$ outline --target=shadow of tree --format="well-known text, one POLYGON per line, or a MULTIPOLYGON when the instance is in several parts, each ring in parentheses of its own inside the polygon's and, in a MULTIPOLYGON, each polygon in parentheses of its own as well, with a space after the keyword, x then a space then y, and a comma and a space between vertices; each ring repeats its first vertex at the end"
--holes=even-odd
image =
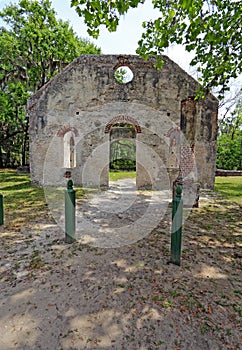
POLYGON ((184 225, 182 263, 180 267, 168 265, 170 242, 170 208, 158 226, 144 239, 133 244, 114 249, 103 249, 81 244, 77 241, 72 246, 63 243, 63 232, 53 223, 37 224, 17 234, 12 242, 11 232, 2 232, 1 249, 1 282, 0 327, 4 330, 0 342, 1 346, 4 350, 57 349, 141 350, 170 349, 239 349, 240 339, 239 329, 241 313, 239 307, 241 300, 241 259, 240 255, 241 215, 239 205, 210 200, 204 201, 200 208, 194 209, 184 225))

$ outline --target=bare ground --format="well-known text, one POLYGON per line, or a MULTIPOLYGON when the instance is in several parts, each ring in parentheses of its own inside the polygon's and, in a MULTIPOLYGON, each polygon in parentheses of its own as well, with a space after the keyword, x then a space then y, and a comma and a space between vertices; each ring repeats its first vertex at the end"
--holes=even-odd
POLYGON ((24 229, 10 230, 0 226, 1 239, 0 246, 1 259, 0 264, 1 295, 0 300, 0 350, 16 350, 82 350, 87 349, 112 350, 173 350, 186 349, 193 350, 241 349, 241 234, 242 230, 241 209, 238 205, 224 202, 220 199, 215 199, 211 193, 200 201, 200 208, 194 209, 184 225, 183 232, 183 247, 181 267, 168 263, 170 256, 170 208, 156 228, 146 237, 135 243, 117 248, 100 248, 82 244, 78 241, 70 245, 64 243, 64 233, 50 218, 44 222, 32 222, 24 229))

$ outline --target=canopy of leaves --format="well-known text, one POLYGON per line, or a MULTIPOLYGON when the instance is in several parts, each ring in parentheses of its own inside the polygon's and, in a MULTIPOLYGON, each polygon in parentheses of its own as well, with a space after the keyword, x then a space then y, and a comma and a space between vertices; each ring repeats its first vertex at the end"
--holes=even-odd
MULTIPOLYGON (((175 43, 184 45, 188 52, 194 52, 195 56, 191 63, 201 74, 201 82, 204 88, 209 89, 218 86, 222 96, 224 91, 228 88, 230 79, 238 76, 242 71, 242 33, 241 29, 242 25, 241 17, 242 9, 242 2, 238 0, 152 0, 154 8, 160 10, 160 15, 157 19, 143 23, 144 32, 141 39, 138 44, 137 53, 146 59, 150 55, 159 55, 163 54, 165 48, 175 43)), ((85 22, 88 26, 89 34, 96 38, 99 34, 99 29, 100 25, 105 25, 109 31, 115 31, 119 23, 120 16, 128 12, 129 8, 136 8, 139 4, 143 4, 146 0, 90 0, 86 1, 82 0, 72 0, 71 3, 79 15, 84 17, 85 22)))
POLYGON ((10 5, 4 8, 0 13, 0 17, 4 24, 0 29, 0 144, 0 166, 13 166, 26 163, 26 154, 28 146, 28 120, 26 114, 25 107, 28 97, 42 86, 75 58, 81 54, 100 54, 100 49, 87 40, 78 37, 68 23, 57 19, 55 12, 51 7, 51 2, 48 0, 33 1, 27 0, 20 0, 17 5, 10 5))
POLYGON ((35 1, 25 0, 20 0, 19 5, 10 5, 0 12, 0 16, 7 26, 0 28, 0 49, 1 53, 0 60, 0 82, 3 86, 10 81, 17 81, 26 82, 29 91, 34 92, 42 86, 52 77, 56 74, 76 57, 84 53, 100 53, 101 50, 87 40, 78 38, 68 23, 56 19, 55 12, 51 7, 51 2, 48 0, 35 1))

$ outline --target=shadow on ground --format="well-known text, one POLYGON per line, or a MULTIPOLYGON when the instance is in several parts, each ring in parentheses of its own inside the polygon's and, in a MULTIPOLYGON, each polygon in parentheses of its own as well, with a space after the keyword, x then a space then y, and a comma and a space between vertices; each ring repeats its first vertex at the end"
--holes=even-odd
MULTIPOLYGON (((184 225, 182 263, 181 267, 168 264, 170 244, 170 208, 168 207, 162 219, 146 237, 134 243, 115 248, 101 248, 83 244, 78 241, 71 245, 64 244, 64 233, 54 222, 35 222, 23 231, 13 233, 1 226, 1 275, 0 326, 2 333, 0 343, 0 350, 31 350, 35 349, 82 350, 87 349, 112 350, 122 350, 189 349, 193 350, 239 349, 241 324, 241 245, 240 237, 242 228, 240 207, 233 205, 225 205, 211 198, 201 199, 201 207, 193 210, 184 225)), ((92 216, 91 208, 89 213, 84 214, 92 216)))

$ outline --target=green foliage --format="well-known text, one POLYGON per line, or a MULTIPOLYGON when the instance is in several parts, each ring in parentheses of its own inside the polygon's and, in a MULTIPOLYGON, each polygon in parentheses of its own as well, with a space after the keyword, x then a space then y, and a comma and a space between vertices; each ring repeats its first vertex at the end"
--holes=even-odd
POLYGON ((234 170, 242 170, 242 97, 240 97, 234 112, 233 111, 232 115, 225 118, 220 121, 219 130, 219 134, 217 142, 217 168, 223 169, 234 170))
POLYGON ((115 1, 109 0, 91 0, 87 1, 83 0, 71 0, 71 6, 74 6, 79 16, 84 16, 85 23, 89 26, 88 33, 95 38, 97 38, 99 34, 99 30, 98 27, 103 23, 108 29, 111 32, 116 30, 119 22, 119 16, 124 14, 128 11, 130 7, 136 8, 139 3, 144 3, 145 0, 119 0, 115 1))
POLYGON ((125 78, 126 72, 123 68, 119 67, 121 68, 116 70, 114 75, 115 75, 116 80, 120 83, 124 84, 125 82, 125 78))
MULTIPOLYGON (((242 50, 241 21, 242 1, 219 0, 152 0, 154 8, 160 10, 160 17, 152 21, 148 21, 143 23, 144 32, 141 39, 138 44, 137 53, 146 59, 150 55, 161 55, 167 47, 175 43, 184 45, 187 51, 195 53, 195 58, 191 61, 191 65, 196 66, 201 75, 201 82, 206 91, 214 87, 219 87, 222 98, 224 91, 228 89, 230 79, 238 76, 242 71, 242 65, 241 54, 242 50)), ((144 3, 144 0, 120 0, 116 1, 92 0, 87 1, 81 0, 72 0, 71 5, 76 8, 77 13, 84 18, 85 22, 88 26, 89 34, 96 38, 98 37, 100 25, 105 25, 109 31, 115 31, 119 23, 120 16, 128 12, 129 8, 137 8, 139 4, 144 3)), ((161 67, 161 59, 156 66, 161 67)))
POLYGON ((100 49, 97 48, 87 40, 79 39, 67 22, 56 19, 54 10, 51 7, 51 2, 48 0, 35 1, 25 0, 20 0, 18 5, 10 5, 0 12, 0 16, 7 26, 1 28, 0 43, 2 51, 0 71, 1 77, 1 82, 16 81, 23 81, 27 83, 28 88, 31 92, 35 92, 76 57, 82 53, 100 53, 100 49))
POLYGON ((17 5, 8 4, 0 13, 0 17, 5 25, 0 28, 0 84, 1 88, 0 95, 0 167, 5 166, 12 166, 23 165, 27 162, 28 138, 28 121, 25 109, 27 98, 34 93, 46 83, 76 57, 82 54, 92 53, 96 54, 100 53, 100 49, 87 40, 78 37, 68 23, 61 20, 57 20, 55 16, 55 12, 51 7, 51 2, 48 0, 35 1, 25 0, 20 0, 17 5))
POLYGON ((133 73, 131 69, 127 66, 119 66, 121 67, 117 68, 114 74, 115 77, 118 82, 124 84, 131 82, 133 78, 133 73))
POLYGON ((12 167, 26 163, 28 140, 28 120, 25 114, 25 105, 29 94, 26 88, 26 84, 19 81, 15 82, 9 82, 4 89, 0 91, 0 162, 0 167, 12 167))
POLYGON ((242 170, 242 129, 238 135, 237 135, 235 139, 231 139, 231 135, 222 135, 218 138, 217 153, 217 168, 221 169, 234 170, 242 170))
POLYGON ((112 127, 110 135, 111 140, 110 149, 110 170, 119 170, 136 171, 136 147, 135 134, 134 125, 127 123, 121 122, 117 123, 112 127))
POLYGON ((119 141, 114 141, 111 143, 110 152, 110 169, 113 170, 120 170, 135 171, 136 167, 136 145, 132 141, 126 140, 117 140, 119 141))

